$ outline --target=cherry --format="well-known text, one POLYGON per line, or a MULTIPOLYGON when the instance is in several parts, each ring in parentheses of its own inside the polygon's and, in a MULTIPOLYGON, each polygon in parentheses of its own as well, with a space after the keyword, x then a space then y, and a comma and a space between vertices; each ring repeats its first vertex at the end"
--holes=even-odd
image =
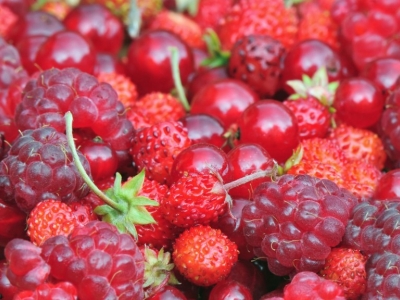
POLYGON ((18 78, 14 79, 10 85, 9 84, 8 90, 4 97, 0 97, 0 113, 6 115, 11 118, 14 118, 15 112, 17 106, 22 100, 22 96, 23 90, 26 84, 31 78, 25 75, 18 78))
POLYGON ((116 153, 107 143, 100 141, 94 141, 89 139, 85 139, 80 143, 79 148, 80 152, 86 157, 89 163, 91 171, 92 177, 95 182, 109 177, 113 176, 117 170, 118 166, 118 158, 116 153))
POLYGON ((28 36, 20 40, 16 45, 21 57, 21 61, 24 68, 29 74, 33 74, 38 71, 41 71, 35 63, 37 53, 41 46, 49 37, 42 35, 38 35, 36 36, 28 36))
MULTIPOLYGON (((271 169, 274 165, 273 160, 267 151, 257 144, 250 143, 248 144, 240 144, 229 151, 227 155, 230 166, 231 179, 235 180, 258 171, 271 169)), ((239 198, 252 199, 254 189, 261 183, 266 181, 270 181, 270 178, 266 177, 253 180, 247 183, 231 189, 229 191, 229 195, 235 198, 239 198)))
POLYGON ((388 57, 384 57, 375 60, 367 64, 361 72, 361 76, 366 78, 374 82, 384 93, 385 97, 394 90, 396 82, 400 75, 400 59, 392 58, 388 57))
POLYGON ((218 119, 223 125, 226 130, 237 121, 240 116, 248 106, 259 100, 258 96, 247 84, 235 79, 224 79, 219 81, 211 83, 205 86, 193 97, 190 112, 193 114, 206 113, 218 119))
POLYGON ((197 48, 193 48, 190 50, 192 50, 194 61, 194 67, 197 71, 205 69, 205 67, 201 65, 203 61, 208 58, 208 54, 205 50, 197 48))
POLYGON ((227 211, 222 215, 218 219, 218 221, 211 224, 213 228, 219 229, 231 240, 238 246, 239 254, 239 258, 245 260, 250 260, 255 257, 253 251, 253 247, 249 245, 246 241, 243 231, 244 225, 242 221, 242 210, 245 205, 251 202, 249 199, 234 198, 232 201, 232 205, 229 211, 227 211))
POLYGON ((380 90, 373 82, 367 79, 358 77, 344 79, 340 84, 336 92, 333 106, 336 110, 336 117, 341 121, 358 128, 367 128, 377 123, 381 116, 384 104, 384 99, 380 90))
POLYGON ((79 32, 84 37, 91 42, 94 48, 97 52, 101 52, 113 54, 117 54, 121 48, 124 36, 124 28, 122 22, 108 10, 105 6, 98 4, 84 4, 77 6, 68 13, 63 22, 67 29, 79 32))
POLYGON ((189 100, 193 99, 194 95, 195 95, 206 85, 210 83, 212 83, 222 79, 225 79, 229 77, 227 71, 226 67, 215 67, 217 68, 205 69, 204 69, 195 73, 191 79, 189 83, 187 88, 187 92, 189 100))
POLYGON ((188 114, 179 120, 188 130, 188 135, 193 144, 202 143, 208 143, 218 147, 222 147, 226 140, 223 135, 224 135, 224 128, 220 122, 212 116, 205 114, 188 114))
POLYGON ((385 174, 381 177, 379 181, 373 197, 374 199, 385 200, 389 200, 397 198, 400 198, 400 169, 394 169, 385 174))
POLYGON ((135 84, 138 90, 139 96, 152 92, 160 92, 169 93, 174 87, 170 59, 171 54, 170 47, 177 47, 179 54, 179 68, 182 84, 186 86, 189 76, 194 71, 194 61, 192 52, 188 46, 176 35, 170 32, 161 30, 154 30, 145 32, 133 41, 128 48, 127 59, 127 73, 135 84))
POLYGON ((20 17, 22 17, 29 11, 30 7, 34 2, 34 0, 0 0, 0 4, 3 5, 7 7, 14 13, 20 17))
POLYGON ((232 299, 251 300, 253 299, 252 295, 249 289, 238 282, 233 280, 222 280, 215 285, 212 289, 208 299, 211 300, 232 299))
POLYGON ((46 40, 40 47, 37 53, 35 63, 43 70, 54 68, 62 69, 70 67, 74 67, 79 69, 84 72, 93 73, 95 62, 95 53, 89 43, 78 33, 66 30, 65 31, 57 32, 46 40))
POLYGON ((171 184, 181 177, 184 172, 196 172, 200 173, 205 172, 213 172, 219 175, 223 180, 223 182, 229 182, 230 180, 229 165, 226 153, 221 150, 220 148, 210 144, 204 143, 199 143, 190 146, 180 152, 175 159, 171 169, 169 184, 171 184))
POLYGON ((175 287, 170 285, 164 285, 160 290, 153 295, 146 299, 151 300, 187 300, 186 296, 179 290, 175 287))
POLYGON ((125 74, 125 68, 122 62, 118 60, 119 59, 115 56, 110 54, 104 53, 97 53, 96 56, 94 70, 93 74, 96 76, 100 74, 101 73, 112 73, 125 74))
POLYGON ((239 143, 253 143, 258 144, 264 148, 278 163, 283 163, 292 155, 293 151, 299 144, 299 136, 297 120, 291 111, 282 103, 275 100, 261 100, 249 106, 243 113, 238 120, 239 134, 239 143))
POLYGON ((293 94, 293 89, 286 84, 287 80, 302 79, 303 75, 313 76, 316 71, 322 67, 326 67, 328 75, 329 82, 340 80, 351 75, 346 63, 344 59, 329 45, 319 40, 312 39, 306 40, 296 44, 288 51, 284 60, 284 66, 282 72, 282 83, 284 88, 289 94, 293 94))
POLYGON ((53 15, 44 11, 32 11, 27 13, 24 17, 20 19, 10 31, 7 40, 12 43, 16 44, 26 37, 31 36, 50 36, 57 32, 64 30, 65 28, 61 21, 59 20, 53 15))

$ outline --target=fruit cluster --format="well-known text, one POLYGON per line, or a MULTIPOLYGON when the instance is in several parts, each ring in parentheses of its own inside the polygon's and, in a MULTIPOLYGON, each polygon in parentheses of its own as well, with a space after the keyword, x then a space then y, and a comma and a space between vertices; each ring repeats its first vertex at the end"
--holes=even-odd
POLYGON ((0 300, 48 299, 191 300, 283 300, 400 299, 400 0, 136 0, 0 0, 0 300))

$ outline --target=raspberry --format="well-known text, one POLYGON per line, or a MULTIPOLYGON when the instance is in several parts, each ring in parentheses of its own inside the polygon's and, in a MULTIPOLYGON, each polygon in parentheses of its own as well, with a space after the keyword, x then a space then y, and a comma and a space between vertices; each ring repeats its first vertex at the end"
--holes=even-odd
POLYGON ((108 83, 100 82, 93 76, 74 68, 68 68, 61 70, 55 68, 42 72, 37 79, 29 81, 24 89, 22 102, 17 106, 15 118, 16 123, 21 130, 39 128, 43 126, 51 126, 60 132, 65 132, 64 114, 70 110, 74 118, 74 132, 79 133, 89 138, 100 137, 116 151, 121 161, 127 154, 133 132, 132 123, 126 118, 124 105, 118 99, 117 93, 108 83))
POLYGON ((144 260, 140 250, 131 236, 127 234, 121 234, 113 225, 100 221, 91 221, 83 227, 76 228, 68 237, 62 236, 55 236, 45 241, 42 246, 42 256, 51 268, 50 276, 59 281, 69 281, 77 287, 79 300, 96 299, 117 299, 121 300, 132 299, 144 299, 143 285, 144 277, 144 260))
POLYGON ((56 284, 48 283, 44 283, 40 285, 33 291, 28 290, 20 292, 12 299, 17 300, 29 300, 34 299, 49 300, 56 299, 73 300, 77 298, 76 296, 77 294, 76 289, 71 283, 67 282, 59 282, 56 284))
MULTIPOLYGON (((68 145, 66 136, 62 133, 58 132, 52 127, 44 127, 34 130, 25 130, 20 137, 15 140, 9 151, 8 156, 0 163, 0 192, 4 200, 8 202, 15 202, 20 209, 26 212, 31 211, 39 202, 49 199, 59 200, 65 202, 71 202, 76 201, 83 197, 89 192, 89 188, 85 183, 75 167, 70 149, 68 145)), ((80 159, 83 164, 86 171, 90 174, 88 161, 80 153, 80 159)))
POLYGON ((292 272, 311 271, 318 272, 323 266, 327 257, 330 253, 332 248, 340 243, 345 232, 345 228, 352 208, 357 203, 357 199, 348 191, 340 188, 330 180, 317 178, 306 175, 287 175, 282 176, 275 182, 267 182, 258 186, 254 192, 254 201, 243 208, 244 232, 247 243, 255 248, 254 253, 260 257, 267 257, 268 266, 272 273, 279 275, 286 275, 292 272))

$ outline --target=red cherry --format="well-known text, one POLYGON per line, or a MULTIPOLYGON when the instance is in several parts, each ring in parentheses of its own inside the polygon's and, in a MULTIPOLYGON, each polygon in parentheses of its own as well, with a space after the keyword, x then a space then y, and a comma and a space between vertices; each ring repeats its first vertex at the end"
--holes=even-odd
POLYGON ((188 147, 179 153, 175 159, 171 169, 170 178, 170 184, 180 178, 184 172, 196 172, 200 173, 207 172, 213 172, 219 175, 223 180, 223 182, 229 182, 230 180, 229 165, 226 154, 220 148, 210 144, 204 143, 198 143, 200 144, 195 144, 188 147))
POLYGON ((0 3, 0 4, 5 6, 7 7, 14 13, 20 17, 23 17, 29 11, 30 7, 34 2, 34 0, 1 0, 0 3))
MULTIPOLYGON (((274 162, 269 153, 258 144, 240 144, 229 151, 227 155, 230 166, 230 172, 232 181, 253 173, 259 171, 271 169, 274 165, 274 162)), ((265 177, 254 180, 229 190, 229 195, 236 198, 252 199, 254 189, 261 183, 266 181, 270 181, 270 177, 265 177)))
POLYGON ((216 67, 218 68, 204 69, 195 73, 191 79, 188 85, 187 92, 189 100, 193 98, 204 86, 210 83, 212 83, 222 79, 225 79, 229 77, 227 71, 228 70, 224 67, 216 67))
POLYGON ((169 285, 164 285, 161 289, 149 298, 146 299, 151 300, 187 300, 186 296, 179 290, 173 286, 169 285))
POLYGON ((10 205, 10 203, 7 203, 0 199, 0 246, 3 247, 11 240, 15 238, 26 238, 26 234, 25 230, 26 226, 26 213, 23 212, 17 207, 10 205))
POLYGON ((319 40, 310 39, 299 43, 294 46, 288 51, 284 61, 284 67, 282 73, 282 83, 284 88, 289 94, 293 94, 293 89, 286 84, 287 80, 302 79, 303 74, 312 77, 316 71, 322 67, 326 67, 328 78, 330 82, 342 79, 349 76, 348 72, 351 72, 345 67, 347 65, 337 52, 327 44, 319 40))
POLYGON ((39 36, 28 36, 20 40, 16 45, 17 49, 20 54, 22 64, 24 68, 29 74, 33 74, 38 71, 41 71, 35 63, 37 53, 41 46, 49 37, 41 35, 39 36))
POLYGON ((70 67, 74 67, 79 69, 84 72, 92 74, 94 69, 95 61, 95 53, 89 43, 78 33, 67 30, 56 33, 50 37, 42 44, 37 53, 36 60, 36 64, 43 70, 54 68, 62 69, 70 67))
POLYGON ((90 41, 97 52, 103 52, 113 54, 117 54, 121 48, 124 36, 124 28, 122 22, 108 10, 105 6, 98 4, 83 4, 78 6, 77 6, 68 13, 63 22, 66 27, 67 28, 73 31, 77 31, 89 41, 90 41))
POLYGON ((101 73, 112 73, 125 74, 125 68, 122 62, 118 60, 119 59, 115 56, 110 54, 102 53, 97 53, 95 63, 93 75, 97 76, 101 73))
POLYGON ((57 32, 64 30, 65 28, 61 21, 51 14, 44 11, 32 11, 27 13, 24 17, 19 20, 8 34, 7 39, 10 43, 16 44, 26 37, 31 36, 50 36, 57 32))
POLYGON ((384 105, 384 99, 380 90, 372 81, 364 78, 349 78, 351 79, 346 79, 341 82, 336 92, 333 105, 336 110, 336 117, 341 121, 358 128, 366 128, 375 125, 381 117, 384 105))
POLYGON ((218 147, 222 147, 226 140, 223 135, 225 131, 223 126, 218 120, 211 116, 206 114, 188 114, 179 120, 188 130, 188 135, 193 144, 202 143, 208 143, 218 147))
POLYGON ((374 199, 385 200, 389 200, 397 198, 400 198, 400 169, 394 169, 383 175, 380 179, 377 186, 373 197, 374 199))
POLYGON ((264 148, 271 156, 274 159, 281 163, 285 162, 292 154, 294 149, 299 145, 299 137, 297 120, 291 111, 282 103, 275 100, 260 100, 247 108, 238 120, 239 134, 239 143, 253 143, 258 144, 264 148))
POLYGON ((188 78, 194 69, 194 61, 192 52, 188 46, 177 36, 171 32, 159 30, 145 32, 132 42, 129 47, 127 57, 127 72, 136 86, 140 97, 151 92, 160 92, 169 93, 174 87, 170 59, 171 53, 168 47, 177 47, 179 54, 179 69, 183 86, 188 82, 188 78))
POLYGON ((117 155, 113 149, 107 144, 103 142, 90 140, 88 139, 82 141, 79 146, 80 151, 87 159, 89 163, 93 180, 97 181, 113 176, 117 170, 118 166, 118 159, 117 155))
POLYGON ((252 295, 249 289, 238 282, 233 280, 224 280, 217 283, 212 289, 210 295, 208 299, 211 300, 232 299, 251 300, 253 299, 252 295))
POLYGON ((190 110, 192 114, 206 113, 218 119, 223 125, 226 130, 237 121, 240 116, 245 110, 250 105, 259 100, 258 96, 247 84, 235 79, 224 79, 209 84, 205 86, 193 97, 190 110))

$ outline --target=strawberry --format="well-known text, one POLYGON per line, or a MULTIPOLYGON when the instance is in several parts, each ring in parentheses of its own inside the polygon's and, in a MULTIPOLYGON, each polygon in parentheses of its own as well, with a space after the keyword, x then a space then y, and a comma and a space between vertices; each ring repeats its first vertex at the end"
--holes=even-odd
POLYGON ((44 241, 53 236, 70 234, 75 227, 80 225, 79 221, 73 213, 72 209, 66 204, 60 201, 50 199, 38 203, 34 209, 30 212, 27 223, 28 227, 27 233, 33 243, 40 246, 44 241))
POLYGON ((296 11, 291 7, 285 7, 283 0, 272 0, 268 1, 260 0, 240 0, 227 11, 216 30, 221 42, 223 49, 230 50, 235 42, 241 37, 253 34, 269 35, 282 43, 286 48, 291 46, 295 42, 297 31, 297 18, 296 11))
POLYGON ((187 229, 176 239, 172 256, 177 270, 189 281, 201 286, 209 286, 213 285, 227 277, 232 267, 238 259, 238 253, 236 244, 230 241, 220 230, 212 228, 208 226, 198 225, 187 229))
POLYGON ((199 25, 194 21, 184 15, 180 13, 167 10, 163 10, 155 16, 148 26, 149 29, 158 30, 167 30, 174 33, 178 36, 189 46, 193 48, 204 48, 204 42, 202 38, 203 31, 199 25))
POLYGON ((8 33, 11 28, 18 20, 18 18, 16 14, 6 6, 2 4, 0 4, 0 37, 6 37, 8 33))
MULTIPOLYGON (((196 11, 191 14, 192 19, 204 30, 210 28, 215 29, 219 22, 222 17, 230 8, 234 2, 234 0, 221 0, 217 1, 213 0, 198 0, 198 5, 196 11)), ((190 0, 191 3, 196 1, 190 0)))
POLYGON ((365 264, 367 260, 367 256, 363 255, 361 251, 348 248, 334 248, 328 256, 325 262, 325 265, 319 274, 326 279, 334 281, 343 289, 346 299, 358 299, 364 293, 366 286, 366 280, 367 274, 365 268, 365 264))

